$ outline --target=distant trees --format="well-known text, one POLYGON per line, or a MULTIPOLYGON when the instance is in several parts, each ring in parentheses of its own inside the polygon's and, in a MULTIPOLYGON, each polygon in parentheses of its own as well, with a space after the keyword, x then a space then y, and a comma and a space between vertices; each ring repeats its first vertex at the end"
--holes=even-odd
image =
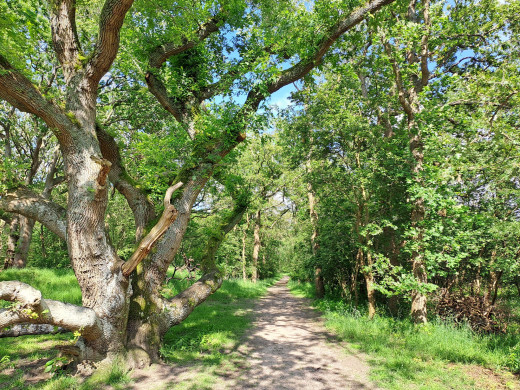
MULTIPOLYGON (((489 304, 494 303, 500 283, 510 286, 519 264, 518 165, 518 73, 512 70, 520 64, 514 48, 518 40, 518 4, 484 1, 468 6, 462 1, 449 6, 441 2, 411 1, 378 15, 356 33, 367 45, 354 48, 345 45, 333 55, 333 64, 321 72, 322 83, 306 83, 305 89, 293 96, 305 109, 291 113, 284 127, 285 137, 293 140, 289 145, 298 145, 295 155, 300 165, 308 164, 303 157, 310 154, 314 169, 306 174, 318 199, 317 206, 320 250, 313 262, 322 268, 326 286, 357 300, 362 286, 368 301, 370 317, 376 312, 374 289, 386 296, 390 311, 396 312, 396 297, 406 298, 411 304, 411 315, 416 323, 426 322, 428 295, 438 289, 476 294, 483 293, 489 304)), ((315 271, 308 263, 308 278, 315 271)))

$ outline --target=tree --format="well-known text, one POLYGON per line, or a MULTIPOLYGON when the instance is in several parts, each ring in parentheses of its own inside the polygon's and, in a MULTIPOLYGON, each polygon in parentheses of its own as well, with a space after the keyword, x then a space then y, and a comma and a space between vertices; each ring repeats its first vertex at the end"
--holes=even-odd
POLYGON ((81 358, 95 360, 132 350, 144 361, 157 358, 161 340, 167 329, 183 320, 221 284, 222 276, 214 264, 208 264, 206 274, 189 288, 170 300, 163 299, 160 290, 168 268, 181 244, 195 200, 221 160, 245 138, 245 132, 259 106, 270 94, 308 74, 340 37, 392 0, 375 0, 354 9, 350 2, 317 5, 311 12, 297 2, 215 2, 196 4, 191 2, 134 4, 132 0, 108 0, 83 6, 72 0, 52 0, 48 7, 36 0, 28 3, 4 3, 1 10, 6 22, 0 34, 3 51, 0 55, 0 97, 18 110, 29 113, 43 120, 58 142, 63 160, 68 196, 65 208, 28 189, 10 188, 1 194, 1 209, 37 220, 67 242, 69 257, 82 291, 83 307, 47 300, 31 287, 15 281, 0 283, 0 297, 21 304, 0 313, 0 328, 23 322, 49 323, 82 332, 78 345, 81 358), (130 86, 142 85, 144 80, 150 92, 179 124, 170 130, 184 129, 188 136, 188 155, 177 172, 170 172, 160 217, 143 189, 136 185, 127 173, 118 143, 98 119, 99 89, 110 74, 124 73, 130 86), (119 257, 107 236, 105 218, 110 183, 125 197, 133 214, 139 243, 135 252, 125 261, 119 257), (38 89, 34 83, 39 74, 28 66, 23 54, 39 55, 37 47, 50 48, 60 65, 59 85, 50 92, 38 89), (219 95, 230 96, 237 85, 246 98, 242 105, 228 103, 204 105, 219 95), (121 61, 114 62, 119 52, 123 54, 121 61))
MULTIPOLYGON (((518 39, 518 5, 488 1, 472 4, 460 2, 445 7, 443 2, 412 1, 379 14, 358 31, 358 40, 366 42, 365 46, 339 46, 328 66, 324 67, 317 83, 307 79, 303 91, 295 96, 305 109, 290 116, 284 128, 289 145, 297 145, 298 162, 312 150, 317 172, 309 178, 319 197, 320 252, 317 261, 324 268, 328 290, 350 296, 345 286, 350 285, 350 293, 357 303, 359 289, 366 289, 370 315, 374 313, 376 300, 372 294, 376 289, 390 298, 400 296, 410 301, 412 318, 417 324, 426 321, 427 295, 438 288, 447 293, 475 294, 479 285, 486 283, 486 300, 492 305, 502 278, 518 269, 518 245, 513 243, 518 221, 516 192, 519 188, 515 163, 502 166, 503 162, 516 160, 518 131, 517 102, 517 53, 511 51, 518 39)), ((396 299, 388 299, 391 310, 396 313, 396 299)))

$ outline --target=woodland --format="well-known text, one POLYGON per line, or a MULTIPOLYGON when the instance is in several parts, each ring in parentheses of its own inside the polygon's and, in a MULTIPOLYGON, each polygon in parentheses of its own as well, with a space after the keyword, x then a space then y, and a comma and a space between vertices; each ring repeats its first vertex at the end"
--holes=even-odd
MULTIPOLYGON (((287 273, 294 281, 313 282, 315 298, 333 297, 365 312, 367 322, 380 317, 400 318, 421 327, 438 320, 464 324, 477 334, 520 334, 520 252, 520 2, 512 0, 287 0, 140 1, 124 0, 0 0, 0 218, 0 277, 13 269, 72 269, 81 290, 81 304, 50 299, 28 281, 6 280, 0 281, 0 328, 15 335, 64 329, 75 333, 74 357, 77 362, 109 360, 123 356, 131 366, 145 366, 162 358, 161 346, 168 331, 181 323, 228 279, 259 281, 287 273), (190 282, 177 294, 168 294, 168 282, 183 274, 190 282)), ((512 345, 515 358, 520 372, 520 344, 512 345)))

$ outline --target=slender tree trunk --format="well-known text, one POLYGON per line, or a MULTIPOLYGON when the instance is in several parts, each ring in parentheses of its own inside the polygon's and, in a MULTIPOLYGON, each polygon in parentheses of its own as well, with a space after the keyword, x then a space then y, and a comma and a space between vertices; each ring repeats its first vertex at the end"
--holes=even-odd
POLYGON ((20 222, 20 218, 16 215, 14 215, 11 220, 9 227, 9 234, 7 239, 6 252, 6 256, 3 269, 7 269, 13 267, 15 260, 16 253, 18 249, 17 247, 19 239, 20 222))
MULTIPOLYGON (((371 268, 373 264, 372 257, 369 248, 365 254, 360 247, 358 250, 358 263, 364 268, 362 272, 365 279, 367 294, 369 318, 371 319, 375 316, 376 310, 374 283, 374 276, 371 268)), ((356 220, 355 231, 359 241, 359 243, 369 247, 369 238, 368 233, 365 237, 361 233, 361 226, 367 226, 370 220, 368 205, 368 196, 365 187, 362 183, 360 187, 361 191, 358 203, 358 208, 356 214, 356 220)), ((355 154, 356 164, 358 169, 362 169, 360 158, 359 145, 356 146, 357 150, 355 154)))
POLYGON ((247 282, 246 257, 246 248, 247 230, 249 226, 249 214, 247 214, 246 217, 247 222, 247 226, 243 229, 242 236, 242 252, 241 256, 242 264, 242 272, 243 280, 247 282))
MULTIPOLYGON (((395 231, 387 226, 384 230, 384 234, 387 238, 389 244, 388 247, 388 254, 391 266, 394 267, 399 265, 398 257, 399 253, 399 249, 395 242, 395 231)), ((397 295, 392 296, 388 297, 387 304, 391 315, 395 317, 398 313, 398 307, 399 299, 397 295)))
POLYGON ((254 240, 252 260, 253 269, 252 280, 255 284, 258 279, 258 261, 261 244, 260 234, 261 222, 261 213, 260 208, 256 213, 255 217, 254 234, 254 240))
POLYGON ((358 276, 360 267, 360 263, 357 254, 355 257, 355 261, 352 274, 351 273, 350 284, 350 295, 355 297, 354 298, 354 302, 355 306, 358 306, 359 302, 358 281, 358 276))
POLYGON ((516 276, 514 280, 514 283, 517 289, 519 295, 520 297, 520 276, 516 276))
MULTIPOLYGON (((311 238, 310 238, 312 254, 316 261, 317 261, 316 257, 319 249, 319 244, 317 240, 318 236, 318 215, 315 208, 316 206, 316 198, 311 183, 308 183, 308 191, 307 193, 309 205, 309 214, 311 222, 312 230, 311 238)), ((323 298, 325 293, 324 286, 324 282, 322 272, 322 267, 318 264, 315 268, 315 279, 314 277, 316 297, 319 298, 323 298)), ((308 171, 310 171, 310 164, 308 164, 308 171)))
POLYGON ((489 265, 490 269, 488 287, 487 285, 487 290, 484 295, 484 299, 487 301, 490 306, 493 306, 496 300, 498 292, 499 284, 503 272, 494 270, 493 267, 496 261, 496 256, 497 254, 496 249, 492 249, 491 258, 489 265))
MULTIPOLYGON (((374 278, 372 272, 365 272, 365 279, 367 291, 368 303, 368 307, 369 319, 373 319, 376 313, 376 304, 374 284, 374 278)), ((366 254, 367 266, 373 265, 372 258, 370 252, 366 254)))
POLYGON ((472 284, 473 294, 475 296, 479 296, 481 292, 481 264, 480 262, 477 268, 477 272, 476 275, 472 284))
POLYGON ((25 268, 27 263, 31 240, 32 240, 33 228, 34 228, 35 220, 20 216, 20 233, 18 249, 15 254, 14 259, 13 267, 18 268, 25 268))
POLYGON ((42 258, 46 259, 47 258, 47 254, 45 241, 44 228, 43 224, 41 225, 40 226, 40 240, 41 252, 42 258))
POLYGON ((0 259, 3 255, 4 244, 3 235, 4 231, 6 222, 2 219, 0 219, 0 259))

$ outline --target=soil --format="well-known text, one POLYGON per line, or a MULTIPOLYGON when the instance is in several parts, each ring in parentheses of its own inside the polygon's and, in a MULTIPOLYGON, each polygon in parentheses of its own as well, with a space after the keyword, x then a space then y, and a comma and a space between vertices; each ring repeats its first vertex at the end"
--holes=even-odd
POLYGON ((134 381, 128 388, 137 389, 183 388, 234 389, 313 389, 377 389, 368 379, 369 367, 359 353, 346 353, 345 348, 324 327, 317 313, 309 307, 308 300, 292 296, 287 287, 287 276, 270 288, 267 295, 258 301, 254 308, 255 316, 253 326, 246 334, 242 343, 237 352, 247 359, 238 361, 225 369, 215 371, 218 381, 204 387, 199 380, 204 374, 204 367, 176 367, 155 365, 147 369, 134 372, 133 377, 134 381), (188 384, 198 376, 193 387, 188 384))

